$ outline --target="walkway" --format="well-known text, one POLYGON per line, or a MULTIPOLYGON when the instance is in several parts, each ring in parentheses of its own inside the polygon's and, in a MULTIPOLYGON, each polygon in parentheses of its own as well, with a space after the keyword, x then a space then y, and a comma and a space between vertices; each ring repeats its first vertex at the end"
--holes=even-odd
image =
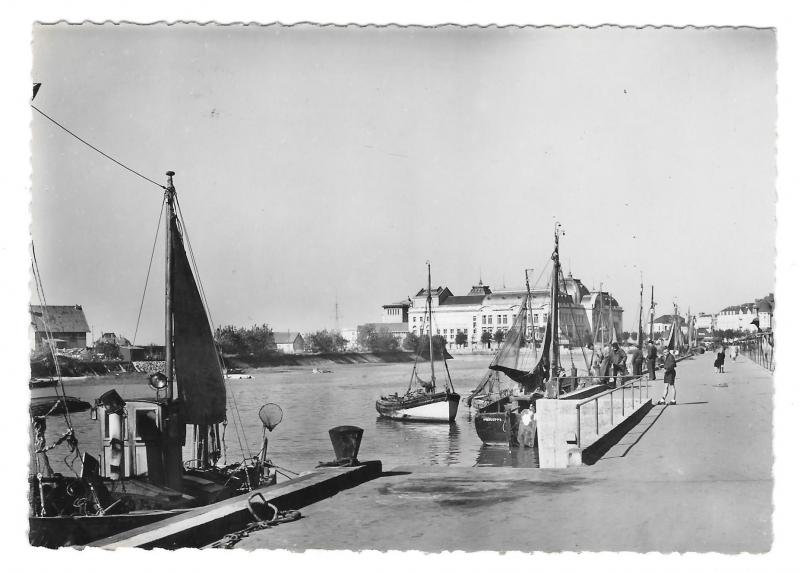
MULTIPOLYGON (((770 373, 744 358, 726 362, 727 374, 713 373, 713 355, 705 354, 678 364, 678 406, 657 406, 595 465, 561 470, 497 468, 399 467, 393 473, 303 509, 303 519, 253 534, 238 544, 239 548, 424 550, 434 552, 450 550, 597 551, 711 551, 727 553, 769 551, 772 540, 772 379, 770 373)), ((660 393, 662 384, 657 381, 653 395, 660 393)))

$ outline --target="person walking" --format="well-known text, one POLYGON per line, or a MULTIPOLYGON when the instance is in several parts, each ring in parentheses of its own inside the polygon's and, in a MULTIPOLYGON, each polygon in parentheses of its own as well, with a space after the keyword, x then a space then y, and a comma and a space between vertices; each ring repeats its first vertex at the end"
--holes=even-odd
POLYGON ((632 375, 637 376, 641 376, 642 374, 644 359, 644 355, 641 348, 637 346, 634 350, 631 357, 632 371, 632 375))
POLYGON ((647 364, 649 376, 650 380, 656 380, 655 372, 656 368, 657 352, 655 345, 652 339, 649 339, 647 349, 647 364))
POLYGON ((668 350, 664 350, 665 354, 664 359, 664 394, 657 404, 665 404, 670 387, 672 387, 673 393, 673 399, 667 404, 676 405, 676 390, 675 385, 676 371, 676 361, 674 355, 668 350))
POLYGON ((714 365, 717 369, 717 373, 724 373, 724 369, 725 353, 724 346, 721 346, 718 352, 715 360, 714 365))

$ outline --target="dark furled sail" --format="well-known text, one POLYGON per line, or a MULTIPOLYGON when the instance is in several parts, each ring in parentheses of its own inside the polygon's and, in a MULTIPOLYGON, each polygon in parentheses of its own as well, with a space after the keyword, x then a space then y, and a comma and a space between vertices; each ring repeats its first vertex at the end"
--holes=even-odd
POLYGON ((202 425, 222 422, 226 416, 226 397, 224 381, 207 315, 183 245, 183 241, 174 218, 172 222, 173 292, 173 311, 175 362, 175 375, 185 423, 202 425))
POLYGON ((497 364, 490 365, 489 369, 503 373, 511 379, 520 384, 523 392, 529 393, 538 388, 543 387, 544 381, 549 377, 549 352, 551 344, 551 335, 550 318, 548 320, 545 338, 542 345, 540 358, 534 368, 529 371, 525 371, 497 364))

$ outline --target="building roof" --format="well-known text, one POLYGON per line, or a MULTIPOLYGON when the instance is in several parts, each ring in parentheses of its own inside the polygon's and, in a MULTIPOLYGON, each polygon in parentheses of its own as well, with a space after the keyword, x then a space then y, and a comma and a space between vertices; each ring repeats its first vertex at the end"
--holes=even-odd
POLYGON ((479 284, 472 287, 466 296, 483 296, 493 293, 488 285, 483 285, 482 281, 479 281, 479 284))
POLYGON ((411 303, 409 300, 402 300, 402 301, 390 303, 386 304, 382 306, 384 309, 389 308, 395 308, 399 307, 406 308, 410 307, 411 303))
POLYGON ((441 304, 443 306, 454 305, 482 305, 484 298, 484 294, 479 294, 477 295, 451 296, 442 301, 441 304))
POLYGON ((294 343, 297 338, 302 335, 298 332, 284 331, 273 331, 273 339, 276 344, 289 344, 294 343))
MULTIPOLYGON (((91 332, 83 311, 81 305, 59 306, 48 305, 46 308, 47 325, 52 333, 58 333, 73 333, 77 332, 86 333, 91 332)), ((43 307, 39 305, 30 305, 32 324, 36 332, 45 332, 44 319, 43 307)))
MULTIPOLYGON (((452 295, 452 294, 447 287, 439 286, 431 290, 431 296, 438 296, 442 295, 446 291, 448 295, 452 295)), ((428 288, 421 288, 414 297, 427 297, 428 292, 428 288)))
MULTIPOLYGON (((673 314, 665 314, 654 320, 654 323, 665 324, 671 324, 673 320, 673 314)), ((678 315, 678 323, 682 325, 686 323, 685 317, 678 315)))
POLYGON ((373 326, 376 332, 401 333, 408 333, 408 322, 385 323, 379 322, 373 322, 362 324, 357 326, 357 331, 369 326, 373 326))
POLYGON ((748 303, 742 304, 729 306, 722 309, 721 312, 732 312, 743 313, 750 312, 754 310, 757 304, 750 302, 752 303, 748 303))

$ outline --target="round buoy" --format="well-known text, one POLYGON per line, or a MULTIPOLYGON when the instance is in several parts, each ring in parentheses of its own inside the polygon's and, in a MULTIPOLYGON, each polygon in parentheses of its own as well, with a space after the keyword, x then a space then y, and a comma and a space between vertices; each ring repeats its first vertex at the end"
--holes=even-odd
POLYGON ((271 431, 281 422, 283 415, 282 409, 277 404, 271 403, 267 403, 260 408, 259 413, 259 417, 266 428, 271 431))

